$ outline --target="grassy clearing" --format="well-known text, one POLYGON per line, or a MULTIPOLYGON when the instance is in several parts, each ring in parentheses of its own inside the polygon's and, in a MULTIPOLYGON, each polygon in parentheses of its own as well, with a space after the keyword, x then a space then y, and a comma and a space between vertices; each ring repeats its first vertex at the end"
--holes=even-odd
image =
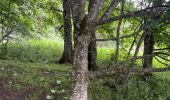
MULTIPOLYGON (((19 42, 12 43, 8 45, 8 49, 7 60, 0 60, 0 86, 2 82, 4 85, 0 87, 2 87, 9 92, 14 91, 21 94, 20 91, 27 91, 22 94, 26 94, 27 99, 32 100, 47 100, 45 99, 54 100, 67 100, 68 96, 70 83, 70 79, 71 65, 64 65, 54 64, 53 62, 59 60, 62 54, 63 50, 63 41, 59 39, 54 40, 46 39, 40 39, 38 40, 32 39, 30 40, 22 40, 19 42)), ((127 83, 123 86, 119 86, 115 85, 114 75, 95 79, 90 81, 89 92, 89 100, 130 100, 170 100, 170 72, 165 72, 163 73, 154 73, 153 77, 146 81, 141 80, 140 76, 134 74, 127 83)), ((111 64, 113 64, 114 58, 114 52, 115 52, 114 48, 108 47, 98 47, 97 50, 98 54, 97 59, 97 64, 100 66, 111 64)), ((121 55, 123 55, 119 58, 123 61, 127 53, 123 48, 121 51, 121 55)), ((163 65, 158 62, 154 58, 154 66, 162 67, 163 65)), ((140 60, 136 63, 139 65, 142 64, 140 60)))

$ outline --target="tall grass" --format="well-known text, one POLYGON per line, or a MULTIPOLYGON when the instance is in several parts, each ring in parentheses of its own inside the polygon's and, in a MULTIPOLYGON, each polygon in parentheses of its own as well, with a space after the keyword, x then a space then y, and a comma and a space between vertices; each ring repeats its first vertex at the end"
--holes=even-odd
POLYGON ((15 59, 25 61, 37 62, 35 61, 42 62, 51 62, 59 60, 62 54, 63 50, 63 42, 60 38, 58 41, 56 37, 56 40, 46 39, 38 39, 40 40, 34 39, 26 40, 24 39, 17 42, 12 43, 8 44, 8 52, 7 56, 11 59, 15 59))
POLYGON ((104 65, 113 64, 113 59, 112 58, 114 54, 115 50, 114 48, 108 47, 97 47, 97 64, 100 65, 104 65))

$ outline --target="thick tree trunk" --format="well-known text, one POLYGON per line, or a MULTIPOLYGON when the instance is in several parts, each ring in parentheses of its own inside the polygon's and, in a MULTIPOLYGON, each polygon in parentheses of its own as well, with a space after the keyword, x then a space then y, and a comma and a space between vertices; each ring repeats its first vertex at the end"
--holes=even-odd
POLYGON ((62 57, 59 62, 60 63, 72 63, 72 31, 71 16, 70 1, 71 0, 63 0, 63 6, 64 12, 63 10, 64 25, 64 51, 62 57))
POLYGON ((90 36, 91 40, 91 41, 88 48, 89 52, 88 53, 88 70, 93 71, 97 70, 96 57, 97 59, 97 48, 96 41, 95 42, 96 38, 95 30, 92 34, 91 32, 91 38, 90 36))
MULTIPOLYGON (((152 32, 149 30, 145 30, 146 34, 144 38, 144 55, 143 53, 144 59, 143 68, 151 68, 152 66, 153 55, 154 43, 154 38, 152 32)), ((149 73, 145 73, 145 75, 151 75, 151 72, 147 72, 149 73)))
POLYGON ((75 42, 76 41, 75 47, 74 50, 74 58, 73 65, 72 78, 72 82, 71 93, 70 100, 87 100, 88 98, 88 92, 87 94, 88 86, 88 49, 90 38, 88 34, 81 34, 76 38, 75 42))
POLYGON ((72 84, 70 98, 68 99, 73 100, 88 100, 88 50, 91 39, 90 33, 95 32, 94 29, 96 26, 96 20, 99 12, 103 4, 104 0, 89 0, 88 10, 88 14, 86 14, 85 9, 86 0, 71 0, 72 17, 74 26, 74 52, 73 63, 72 80, 72 84))

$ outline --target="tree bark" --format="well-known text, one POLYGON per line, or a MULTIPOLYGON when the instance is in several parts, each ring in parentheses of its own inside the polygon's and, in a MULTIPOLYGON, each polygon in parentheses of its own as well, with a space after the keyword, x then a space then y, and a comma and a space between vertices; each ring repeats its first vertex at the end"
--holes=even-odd
MULTIPOLYGON (((145 30, 144 45, 144 54, 143 55, 144 59, 143 68, 151 68, 152 64, 153 56, 154 42, 154 37, 151 31, 152 30, 146 29, 148 30, 145 30)), ((145 73, 146 77, 148 75, 151 75, 151 72, 149 72, 145 73)))
POLYGON ((96 40, 96 36, 95 31, 89 35, 91 35, 90 39, 91 37, 91 39, 88 49, 89 50, 88 55, 88 70, 93 71, 97 70, 96 57, 97 59, 97 49, 96 40))
POLYGON ((72 63, 72 31, 71 16, 71 11, 70 4, 70 0, 63 0, 63 6, 64 12, 63 10, 64 25, 64 51, 62 57, 59 61, 59 63, 72 63))
POLYGON ((74 58, 73 63, 72 80, 72 84, 70 100, 87 100, 88 98, 88 92, 87 94, 88 88, 88 48, 90 40, 90 38, 88 34, 86 33, 82 34, 81 34, 76 38, 75 42, 76 42, 74 50, 74 58))
POLYGON ((91 39, 91 34, 96 34, 92 32, 95 32, 96 23, 95 23, 99 12, 103 4, 104 0, 89 0, 88 13, 89 14, 85 14, 85 0, 71 0, 71 8, 73 21, 74 27, 74 49, 73 64, 72 79, 72 83, 70 97, 69 99, 72 100, 88 100, 88 60, 88 50, 91 39))

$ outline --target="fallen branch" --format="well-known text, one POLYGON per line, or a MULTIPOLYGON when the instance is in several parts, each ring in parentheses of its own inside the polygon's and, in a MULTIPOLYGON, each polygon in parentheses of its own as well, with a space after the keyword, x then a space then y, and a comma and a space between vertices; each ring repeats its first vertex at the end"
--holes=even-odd
POLYGON ((154 72, 163 72, 170 71, 170 66, 163 68, 152 68, 154 67, 148 68, 136 68, 134 67, 129 69, 129 68, 118 67, 116 68, 111 67, 107 69, 101 70, 99 71, 89 72, 89 77, 93 79, 93 78, 100 77, 106 75, 110 75, 118 73, 139 73, 154 72))

